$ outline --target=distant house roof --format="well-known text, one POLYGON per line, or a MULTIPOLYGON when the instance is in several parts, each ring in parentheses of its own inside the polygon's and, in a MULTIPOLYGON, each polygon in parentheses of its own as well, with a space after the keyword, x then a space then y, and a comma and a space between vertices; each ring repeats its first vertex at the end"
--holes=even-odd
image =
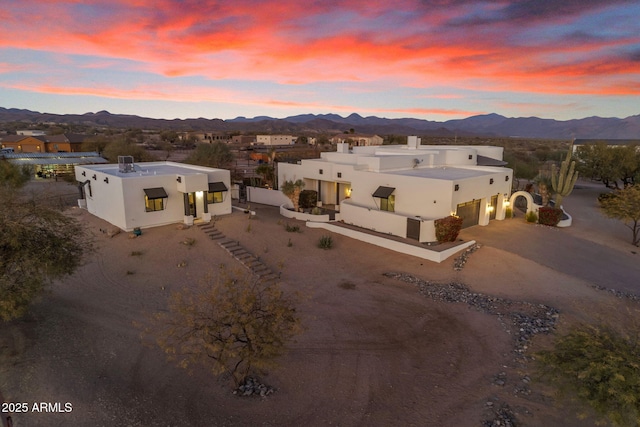
POLYGON ((16 143, 26 139, 30 139, 30 138, 39 140, 43 142, 45 142, 45 137, 43 136, 20 135, 19 135, 2 135, 4 136, 0 137, 0 141, 5 142, 16 143))
POLYGON ((6 153, 2 155, 6 160, 14 164, 18 165, 73 164, 103 164, 109 162, 105 159, 101 157, 95 152, 74 152, 72 153, 6 153))
POLYGON ((83 143, 87 137, 87 135, 79 134, 72 134, 62 134, 56 135, 46 136, 46 142, 59 143, 77 143, 75 144, 83 143))
POLYGON ((640 145, 640 139, 575 139, 573 143, 575 145, 588 145, 602 143, 612 146, 619 145, 631 145, 636 144, 640 145))

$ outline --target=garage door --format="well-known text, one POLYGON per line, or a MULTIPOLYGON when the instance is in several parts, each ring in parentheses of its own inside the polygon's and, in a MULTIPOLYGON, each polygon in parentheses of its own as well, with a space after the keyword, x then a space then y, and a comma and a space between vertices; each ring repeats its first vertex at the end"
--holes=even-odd
POLYGON ((479 223, 480 204, 480 200, 475 200, 477 201, 473 201, 460 204, 457 205, 456 215, 463 219, 462 228, 464 228, 476 225, 479 223))

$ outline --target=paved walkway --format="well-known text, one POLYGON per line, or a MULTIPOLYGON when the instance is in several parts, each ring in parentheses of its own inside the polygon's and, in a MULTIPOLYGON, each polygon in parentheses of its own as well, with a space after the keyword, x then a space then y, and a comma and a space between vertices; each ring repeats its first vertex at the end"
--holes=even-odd
POLYGON ((564 205, 574 218, 574 225, 565 229, 548 227, 526 223, 522 216, 510 220, 500 221, 493 221, 486 227, 476 226, 463 230, 460 237, 466 240, 473 239, 479 243, 514 253, 543 265, 600 286, 640 295, 640 250, 623 239, 630 236, 619 232, 621 224, 613 223, 598 212, 597 203, 593 201, 599 192, 605 191, 603 186, 584 186, 571 194, 564 205))

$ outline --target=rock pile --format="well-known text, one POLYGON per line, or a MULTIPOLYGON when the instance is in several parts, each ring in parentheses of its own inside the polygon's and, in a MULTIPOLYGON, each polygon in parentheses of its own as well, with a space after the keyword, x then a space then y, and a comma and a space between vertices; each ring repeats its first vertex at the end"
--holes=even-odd
POLYGON ((558 318, 558 309, 542 304, 534 304, 526 302, 519 302, 497 297, 493 297, 480 293, 472 292, 466 285, 459 283, 439 283, 423 280, 405 273, 384 272, 384 276, 414 284, 418 287, 420 293, 433 300, 451 303, 465 303, 485 313, 497 315, 507 332, 514 335, 514 352, 519 356, 523 356, 532 338, 538 334, 548 334, 554 329, 558 318))
POLYGON ((511 409, 508 404, 504 403, 497 404, 489 400, 486 405, 491 410, 492 414, 492 419, 483 421, 481 426, 488 427, 513 427, 517 426, 516 417, 511 409))
MULTIPOLYGON (((528 302, 514 301, 471 291, 468 287, 461 283, 438 283, 424 280, 405 273, 388 272, 384 276, 416 285, 422 295, 436 301, 451 303, 465 303, 482 312, 498 316, 500 321, 506 332, 513 335, 513 343, 514 363, 521 362, 523 366, 527 360, 526 351, 532 338, 538 334, 548 334, 554 330, 559 316, 557 309, 543 304, 533 304, 528 302)), ((495 398, 486 402, 488 414, 482 422, 484 427, 512 427, 518 425, 515 413, 505 402, 499 402, 495 398)), ((524 375, 513 389, 514 395, 531 395, 529 384, 531 380, 529 376, 524 375)), ((499 387, 506 387, 508 382, 507 373, 503 371, 492 377, 492 383, 499 387)))
POLYGON ((466 263, 469 256, 474 252, 482 246, 479 244, 475 243, 464 251, 459 256, 454 259, 454 270, 459 271, 463 268, 466 263))
POLYGON ((608 292, 612 294, 616 297, 620 299, 626 299, 637 302, 640 301, 640 296, 631 293, 619 291, 614 289, 607 288, 599 285, 594 285, 593 288, 597 290, 602 291, 608 292))
POLYGON ((247 396, 256 396, 265 397, 273 393, 275 389, 260 382, 257 378, 251 377, 247 377, 245 380, 233 393, 242 397, 247 396))

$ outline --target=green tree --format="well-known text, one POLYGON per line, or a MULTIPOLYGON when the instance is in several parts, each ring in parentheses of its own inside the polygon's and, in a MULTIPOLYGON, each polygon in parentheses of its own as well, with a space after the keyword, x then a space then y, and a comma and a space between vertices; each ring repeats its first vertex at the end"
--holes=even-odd
POLYGON ((162 141, 165 141, 170 143, 174 143, 178 140, 178 136, 177 132, 171 130, 167 130, 160 133, 160 137, 162 141))
POLYGON ((97 152, 101 155, 106 147, 110 141, 106 136, 102 135, 96 135, 86 139, 82 144, 82 150, 89 152, 97 152))
POLYGON ((610 197, 602 198, 600 203, 603 213, 608 217, 621 220, 632 232, 632 244, 636 246, 640 246, 640 185, 636 184, 617 190, 610 197))
POLYGON ((574 327, 566 336, 557 338, 552 350, 539 352, 536 357, 544 379, 556 386, 565 396, 573 396, 594 410, 603 420, 607 420, 616 426, 640 426, 640 349, 637 330, 632 336, 626 336, 608 327, 585 326, 574 327))
POLYGON ((16 189, 21 187, 29 181, 31 174, 29 167, 19 167, 12 164, 8 161, 3 159, 0 162, 0 186, 9 189, 16 189))
POLYGON ((182 291, 172 295, 168 312, 163 312, 156 315, 153 328, 146 332, 153 333, 159 328, 158 344, 180 367, 187 368, 194 364, 203 364, 210 367, 213 375, 230 374, 238 387, 252 371, 259 373, 275 364, 275 359, 284 352, 286 344, 301 331, 300 320, 296 312, 294 296, 287 294, 276 284, 266 285, 248 276, 241 279, 231 279, 223 270, 216 280, 208 279, 201 289, 186 288, 182 291))
POLYGON ((620 185, 625 186, 633 184, 640 176, 640 154, 636 145, 618 146, 608 146, 603 142, 599 142, 601 143, 579 146, 576 151, 577 165, 578 169, 582 175, 588 177, 602 181, 604 185, 610 188, 620 188, 620 185))
POLYGON ((0 167, 0 320, 6 321, 20 317, 26 313, 30 303, 42 293, 48 283, 73 273, 79 267, 85 254, 91 250, 91 244, 86 235, 82 226, 76 221, 60 212, 39 204, 36 197, 29 198, 21 194, 20 187, 24 182, 24 177, 18 169, 2 160, 0 167), (17 170, 11 171, 12 166, 17 170))
POLYGON ((274 185, 275 175, 275 170, 273 165, 264 163, 257 166, 255 172, 260 175, 261 175, 265 183, 271 187, 275 186, 274 185))
POLYGON ((216 142, 211 144, 199 144, 194 151, 184 162, 186 163, 215 168, 228 168, 234 159, 233 154, 227 144, 220 142, 216 142))
POLYGON ((127 142, 123 140, 117 140, 109 143, 104 149, 102 155, 108 160, 113 163, 118 163, 118 156, 132 156, 135 162, 143 162, 156 160, 154 156, 148 152, 142 147, 134 143, 127 142))
POLYGON ((281 185, 281 189, 282 193, 286 195, 292 202, 294 210, 297 212, 299 207, 299 197, 301 192, 304 188, 305 182, 299 179, 295 181, 287 180, 281 185))

